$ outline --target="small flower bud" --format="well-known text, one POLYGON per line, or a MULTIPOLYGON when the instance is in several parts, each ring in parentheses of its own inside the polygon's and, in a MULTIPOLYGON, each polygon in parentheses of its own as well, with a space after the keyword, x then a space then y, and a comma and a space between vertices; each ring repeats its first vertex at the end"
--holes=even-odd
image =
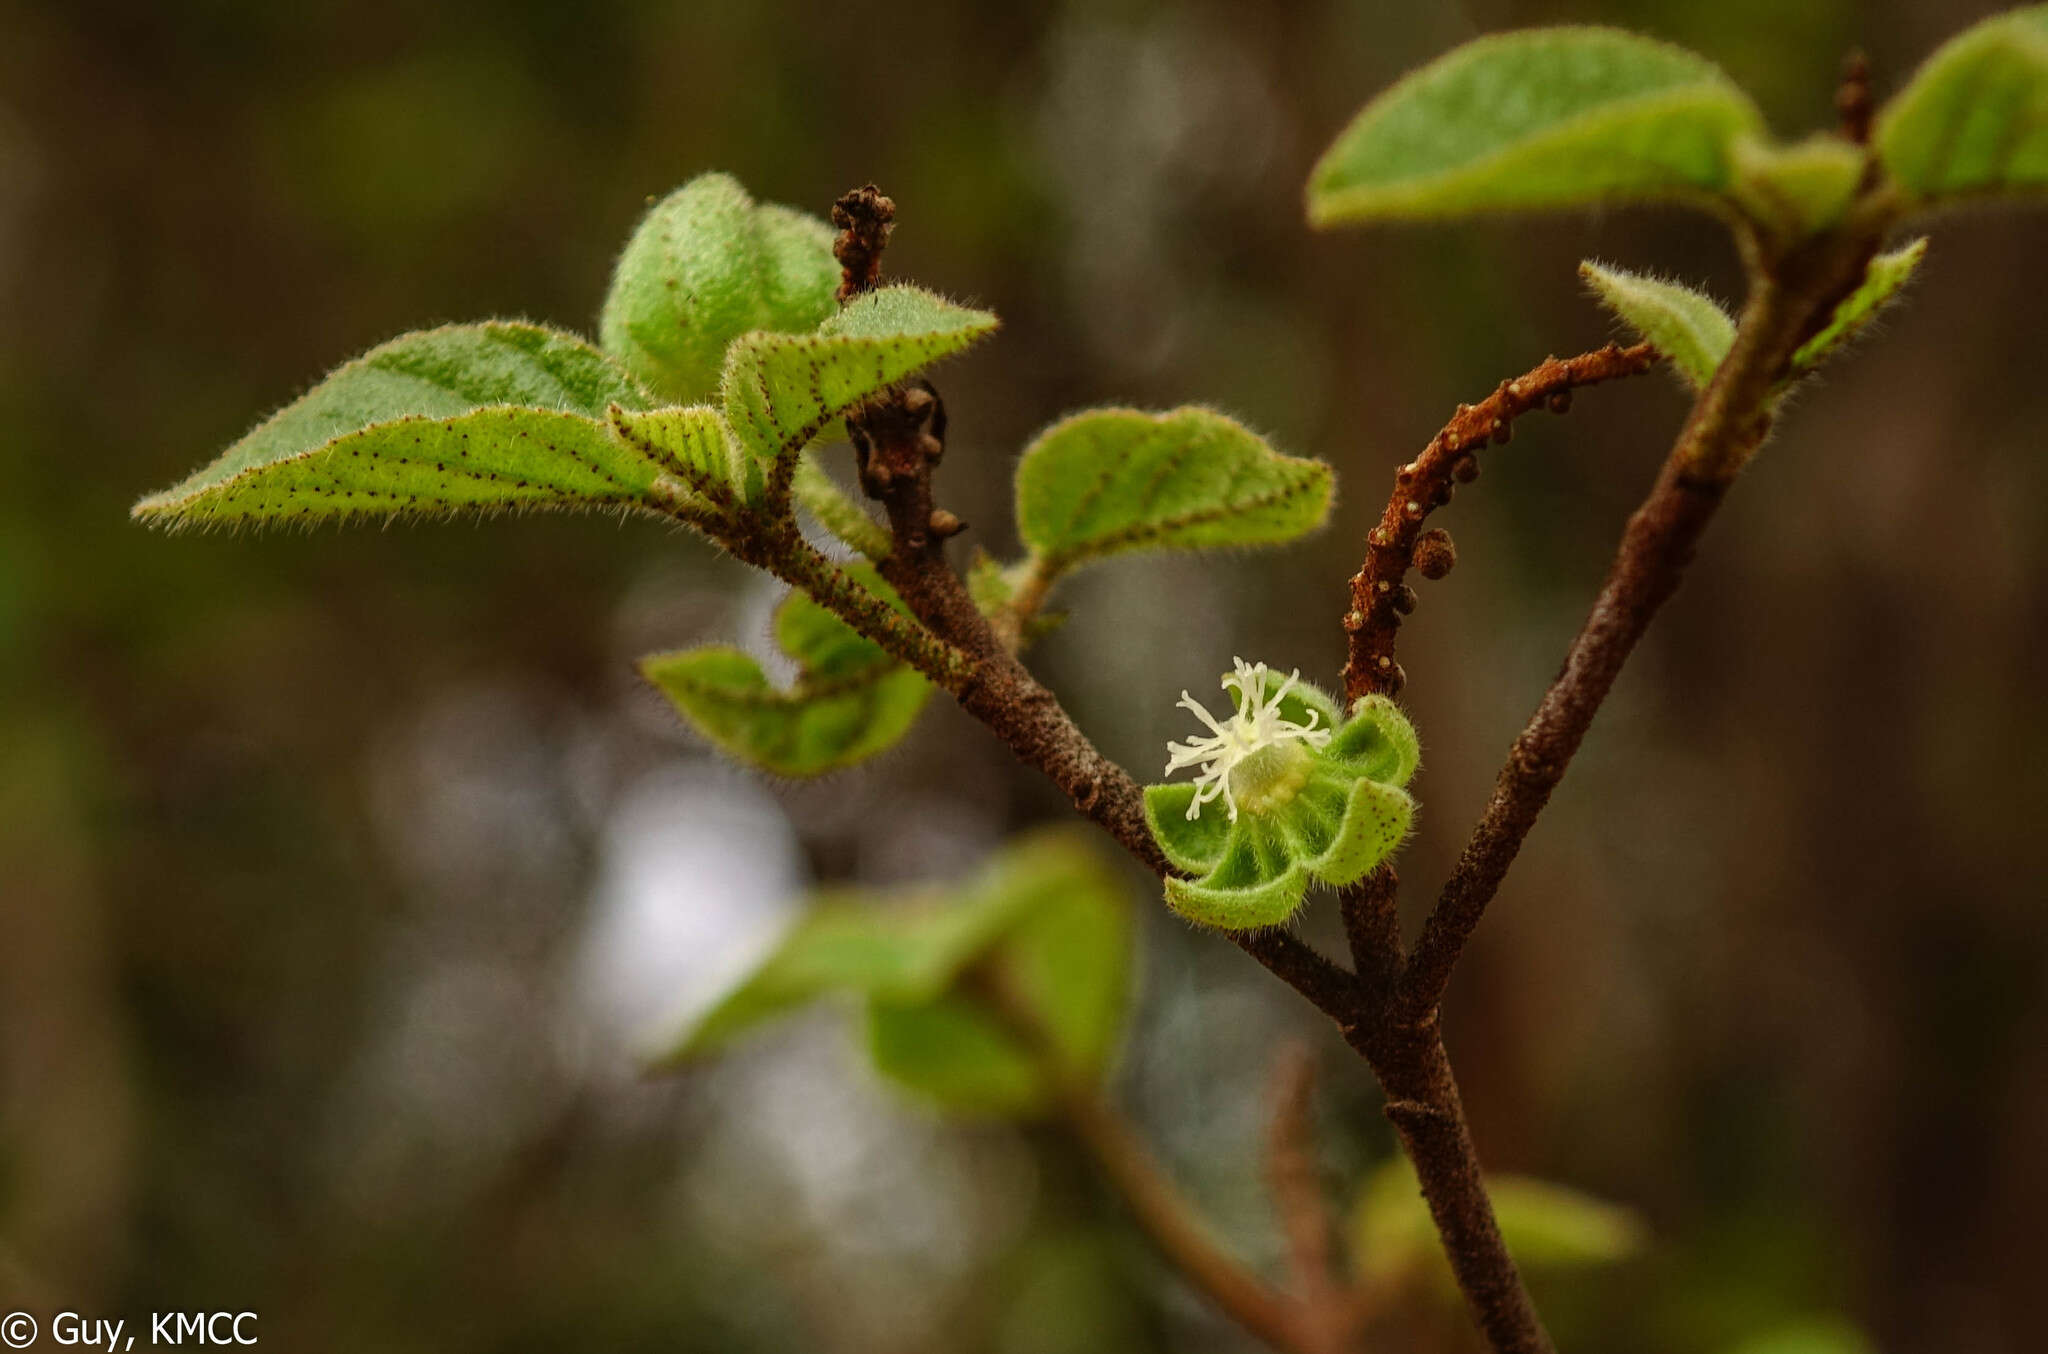
POLYGON ((1417 540, 1413 554, 1414 565, 1426 579, 1438 580, 1446 576, 1454 567, 1456 560, 1456 550, 1449 533, 1441 528, 1434 528, 1423 533, 1417 540))

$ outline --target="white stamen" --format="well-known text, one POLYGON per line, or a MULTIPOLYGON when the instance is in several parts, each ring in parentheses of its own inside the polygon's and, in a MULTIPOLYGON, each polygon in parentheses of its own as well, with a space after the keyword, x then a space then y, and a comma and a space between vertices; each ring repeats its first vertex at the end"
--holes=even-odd
POLYGON ((1186 816, 1191 820, 1198 818, 1203 805, 1221 797, 1233 822, 1238 818, 1238 806, 1230 781, 1231 772, 1256 752, 1295 739, 1316 750, 1328 745, 1334 730, 1320 727, 1321 713, 1309 708, 1307 724, 1298 724, 1282 716, 1279 705, 1300 679, 1298 668, 1269 696, 1264 695, 1269 671, 1266 664, 1251 664, 1234 657, 1234 671, 1221 679, 1223 690, 1235 692, 1236 712, 1221 724, 1184 690, 1179 705, 1196 714, 1214 735, 1168 744, 1169 759, 1165 775, 1194 765, 1202 768, 1195 781, 1195 794, 1186 816))

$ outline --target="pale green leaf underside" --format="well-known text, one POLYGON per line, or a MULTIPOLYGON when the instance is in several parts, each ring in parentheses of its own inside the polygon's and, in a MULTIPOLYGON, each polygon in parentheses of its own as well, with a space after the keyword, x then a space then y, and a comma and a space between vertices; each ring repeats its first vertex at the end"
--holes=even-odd
POLYGON ((1873 139, 1886 169, 1914 200, 1925 202, 1974 195, 2048 189, 2048 6, 2037 5, 1992 18, 1962 33, 1931 55, 1905 89, 1881 111, 1873 139))
POLYGON ((935 361, 961 351, 997 328, 994 314, 963 307, 915 287, 896 285, 860 296, 808 334, 750 333, 735 341, 726 354, 722 390, 726 415, 742 445, 764 465, 797 453, 851 407, 935 361))
POLYGON ((845 494, 811 455, 805 455, 796 466, 792 484, 795 499, 815 520, 835 537, 869 559, 879 561, 887 557, 893 549, 893 543, 887 530, 871 515, 845 494))
POLYGON ((1332 488, 1331 470, 1322 462, 1284 456, 1242 425, 1213 410, 1188 406, 1159 415, 1117 408, 1078 413, 1043 432, 1025 452, 1017 473, 1017 515, 1024 542, 1057 569, 1113 553, 1145 549, 1243 546, 1291 541, 1321 524, 1329 510, 1332 488))
POLYGON ((1602 303, 1642 339, 1653 343, 1695 388, 1704 388, 1733 344, 1735 321, 1711 297, 1681 284, 1587 262, 1580 265, 1580 272, 1602 303))
POLYGON ((614 406, 608 413, 610 425, 619 438, 646 459, 707 496, 717 498, 733 491, 738 470, 738 452, 720 411, 708 406, 686 406, 634 411, 614 406))
POLYGON ((742 334, 757 330, 808 333, 834 312, 840 269, 832 254, 833 231, 824 221, 781 206, 756 203, 730 175, 709 172, 694 179, 649 210, 620 256, 604 307, 600 329, 603 345, 652 390, 674 403, 699 403, 715 398, 727 346, 742 334))
POLYGON ((1924 237, 1896 250, 1874 257, 1859 288, 1838 306, 1827 327, 1797 350, 1792 363, 1795 374, 1811 370, 1860 333, 1895 299, 1912 277, 1926 253, 1928 241, 1924 237))
POLYGON ((1728 189, 1735 146, 1762 130, 1762 117, 1749 98, 1710 62, 1683 49, 1610 29, 1565 27, 1506 33, 1469 43, 1402 79, 1367 105, 1317 163, 1308 188, 1309 216, 1317 226, 1377 219, 1414 219, 1648 199, 1712 200, 1728 189))
MULTIPOLYGON (((1488 1176, 1487 1185, 1504 1239, 1519 1264, 1528 1269, 1551 1272, 1617 1263, 1639 1252, 1648 1236, 1645 1226, 1633 1212, 1563 1186, 1518 1175, 1488 1176)), ((1452 1275, 1412 1168, 1406 1158, 1397 1156, 1372 1173, 1361 1190, 1352 1219, 1353 1250, 1361 1282, 1370 1291, 1383 1291, 1415 1277, 1426 1277, 1444 1291, 1454 1292, 1452 1275)))
MULTIPOLYGON (((811 777, 852 766, 895 745, 913 725, 931 691, 929 682, 802 593, 793 593, 777 611, 776 642, 799 665, 797 680, 785 690, 775 687, 754 657, 732 646, 712 645, 653 655, 641 660, 641 671, 707 739, 737 759, 784 777, 811 777)), ((894 595, 869 567, 855 565, 847 570, 873 591, 894 601, 894 595)))
POLYGON ((608 408, 645 409, 650 397, 600 351, 572 335, 515 321, 454 326, 402 336, 343 366, 184 481, 135 505, 136 517, 176 526, 484 512, 523 507, 616 505, 642 502, 662 468, 612 437, 603 424, 608 408))

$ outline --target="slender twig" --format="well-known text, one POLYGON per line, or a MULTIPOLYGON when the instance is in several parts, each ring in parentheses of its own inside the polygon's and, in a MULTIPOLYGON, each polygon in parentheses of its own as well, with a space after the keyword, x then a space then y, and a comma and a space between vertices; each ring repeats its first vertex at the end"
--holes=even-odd
POLYGON ((1394 641, 1404 616, 1414 608, 1415 596, 1404 580, 1411 567, 1420 567, 1425 577, 1440 577, 1454 558, 1442 533, 1423 529, 1432 511, 1450 501, 1457 483, 1471 481, 1479 472, 1478 454, 1491 444, 1508 442, 1515 418, 1540 407, 1561 413, 1569 407, 1572 389, 1645 372, 1660 359, 1655 349, 1646 343, 1626 348, 1614 345, 1567 359, 1552 357, 1520 376, 1506 380, 1477 405, 1460 405, 1454 416, 1413 461, 1398 469, 1393 492, 1379 523, 1368 533, 1365 561, 1351 582, 1352 604, 1344 620, 1349 639, 1344 678, 1347 702, 1372 692, 1397 696, 1406 679, 1394 656, 1394 641))
POLYGON ((1268 1132, 1267 1181, 1287 1245, 1293 1290, 1300 1295, 1306 1338, 1320 1354, 1349 1354, 1356 1346, 1366 1310, 1355 1287, 1340 1277, 1332 1223, 1317 1155, 1313 1123, 1314 1060, 1305 1045, 1293 1042, 1281 1048, 1275 1062, 1268 1092, 1273 1108, 1268 1132))
POLYGON ((1331 1354, 1310 1336, 1302 1306, 1261 1280, 1224 1250, 1181 1195, 1130 1124, 1093 1089, 1073 1088, 1061 1098, 1061 1120, 1087 1148, 1149 1238, 1183 1275, 1242 1326, 1275 1348, 1295 1354, 1331 1354))
POLYGON ((965 983, 1028 1052, 1052 1094, 1060 1122, 1089 1153, 1151 1243, 1200 1292, 1240 1325, 1285 1354, 1350 1354, 1314 1341, 1319 1319, 1301 1301, 1277 1289, 1236 1258, 1220 1243, 1193 1203, 1182 1194, 1135 1127, 1102 1092, 1094 1076, 1074 1074, 1049 1033, 1039 1011, 1021 996, 1007 971, 991 960, 968 972, 965 983))

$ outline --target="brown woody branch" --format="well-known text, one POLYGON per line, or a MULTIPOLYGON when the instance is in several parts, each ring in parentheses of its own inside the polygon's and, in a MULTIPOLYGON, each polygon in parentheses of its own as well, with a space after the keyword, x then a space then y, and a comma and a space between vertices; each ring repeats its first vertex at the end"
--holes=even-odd
POLYGON ((1393 492, 1379 523, 1367 534, 1368 548, 1361 570, 1351 581, 1352 603, 1344 622, 1350 639, 1344 677, 1347 703, 1370 693, 1397 696, 1406 677, 1393 655, 1397 630, 1417 600, 1405 580, 1410 567, 1419 568, 1426 578, 1441 577, 1456 559, 1446 534, 1423 528, 1431 512, 1450 501, 1458 483, 1471 481, 1479 472, 1478 454, 1490 445, 1509 441, 1514 419, 1538 407, 1564 413, 1575 388, 1647 372, 1660 358, 1648 343, 1625 348, 1615 345, 1567 359, 1550 357, 1523 375, 1506 380, 1477 405, 1460 405, 1453 417, 1413 461, 1398 469, 1393 492))

